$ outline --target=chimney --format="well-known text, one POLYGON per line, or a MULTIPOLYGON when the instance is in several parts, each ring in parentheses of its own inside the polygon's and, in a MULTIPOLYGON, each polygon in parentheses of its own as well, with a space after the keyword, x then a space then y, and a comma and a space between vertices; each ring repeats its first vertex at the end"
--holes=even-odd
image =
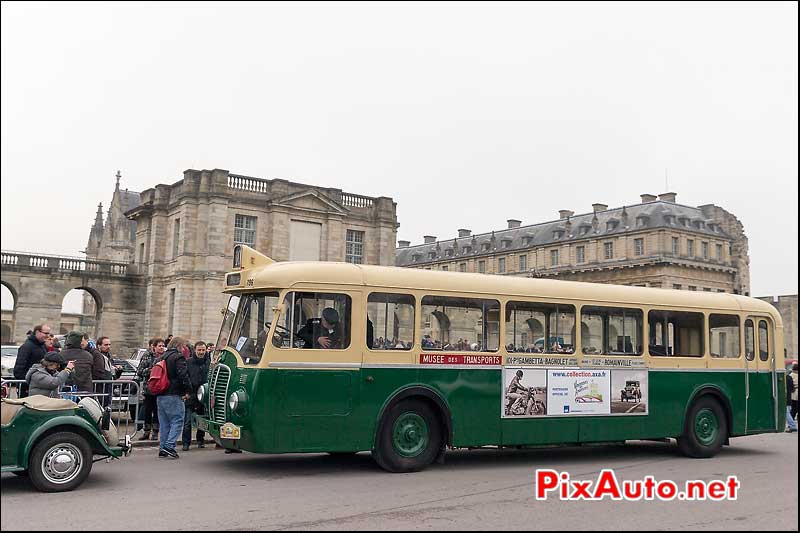
POLYGON ((565 219, 570 217, 574 215, 574 211, 568 210, 559 210, 559 215, 560 219, 565 219))
POLYGON ((642 204, 656 201, 657 197, 655 195, 649 194, 642 194, 640 195, 642 204))
POLYGON ((605 211, 608 209, 608 204, 596 203, 592 205, 594 213, 597 213, 605 211))
POLYGON ((398 247, 401 248, 405 248, 409 247, 411 241, 401 240, 399 241, 398 242, 398 247))
POLYGON ((458 232, 458 236, 461 237, 467 237, 471 236, 471 230, 467 229, 459 229, 458 232))
POLYGON ((424 243, 427 244, 435 243, 436 241, 436 236, 431 236, 428 235, 424 236, 424 243))
POLYGON ((519 228, 521 224, 521 220, 509 219, 507 221, 508 225, 508 229, 519 228))
POLYGON ((668 193, 659 194, 658 199, 665 202, 675 203, 676 199, 676 193, 672 192, 666 192, 668 193))

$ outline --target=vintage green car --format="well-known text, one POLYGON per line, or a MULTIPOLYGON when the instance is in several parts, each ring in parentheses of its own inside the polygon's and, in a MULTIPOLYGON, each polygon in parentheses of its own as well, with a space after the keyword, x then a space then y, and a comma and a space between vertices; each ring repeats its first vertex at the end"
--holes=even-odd
POLYGON ((131 449, 130 436, 125 436, 121 443, 118 432, 110 418, 110 411, 102 409, 95 399, 88 397, 84 398, 78 403, 69 400, 36 395, 20 399, 2 399, 2 471, 28 477, 36 489, 46 492, 69 491, 79 486, 88 476, 95 461, 105 458, 118 458, 129 454, 131 449))

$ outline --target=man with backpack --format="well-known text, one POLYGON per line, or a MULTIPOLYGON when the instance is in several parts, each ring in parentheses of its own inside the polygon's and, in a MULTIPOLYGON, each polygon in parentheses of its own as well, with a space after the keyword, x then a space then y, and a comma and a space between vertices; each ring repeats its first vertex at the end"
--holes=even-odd
POLYGON ((148 384, 149 391, 156 395, 160 430, 160 442, 159 457, 180 458, 175 448, 178 438, 182 432, 185 408, 184 401, 190 397, 192 390, 186 363, 186 355, 189 351, 186 340, 180 337, 174 337, 170 342, 165 353, 159 358, 151 369, 148 384))

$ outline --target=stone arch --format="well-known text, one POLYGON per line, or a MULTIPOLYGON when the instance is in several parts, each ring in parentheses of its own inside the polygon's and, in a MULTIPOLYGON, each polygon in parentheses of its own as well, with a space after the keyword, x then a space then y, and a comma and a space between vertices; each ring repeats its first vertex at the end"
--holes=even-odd
POLYGON ((85 332, 92 338, 96 338, 101 330, 102 314, 104 302, 99 291, 91 287, 83 285, 81 285, 68 289, 62 298, 62 307, 59 333, 65 333, 71 330, 77 330, 85 332), (74 291, 84 291, 83 296, 83 308, 81 313, 64 313, 64 307, 65 301, 68 295, 74 291), (90 306, 90 310, 86 312, 86 305, 90 306))
POLYGON ((10 344, 14 343, 14 331, 16 310, 19 300, 18 294, 14 286, 4 281, 1 283, 3 290, 8 292, 12 301, 11 309, 5 309, 0 310, 0 341, 3 344, 10 344))

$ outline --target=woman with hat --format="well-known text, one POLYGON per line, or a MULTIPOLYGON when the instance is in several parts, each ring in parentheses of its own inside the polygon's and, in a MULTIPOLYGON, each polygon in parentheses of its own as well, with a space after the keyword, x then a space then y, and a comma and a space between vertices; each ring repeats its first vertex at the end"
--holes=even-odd
POLYGON ((74 369, 75 361, 69 361, 64 370, 59 371, 64 363, 63 358, 57 352, 52 352, 47 354, 41 362, 33 365, 26 375, 26 381, 29 386, 29 395, 41 395, 55 398, 59 398, 59 390, 66 382, 74 369))

